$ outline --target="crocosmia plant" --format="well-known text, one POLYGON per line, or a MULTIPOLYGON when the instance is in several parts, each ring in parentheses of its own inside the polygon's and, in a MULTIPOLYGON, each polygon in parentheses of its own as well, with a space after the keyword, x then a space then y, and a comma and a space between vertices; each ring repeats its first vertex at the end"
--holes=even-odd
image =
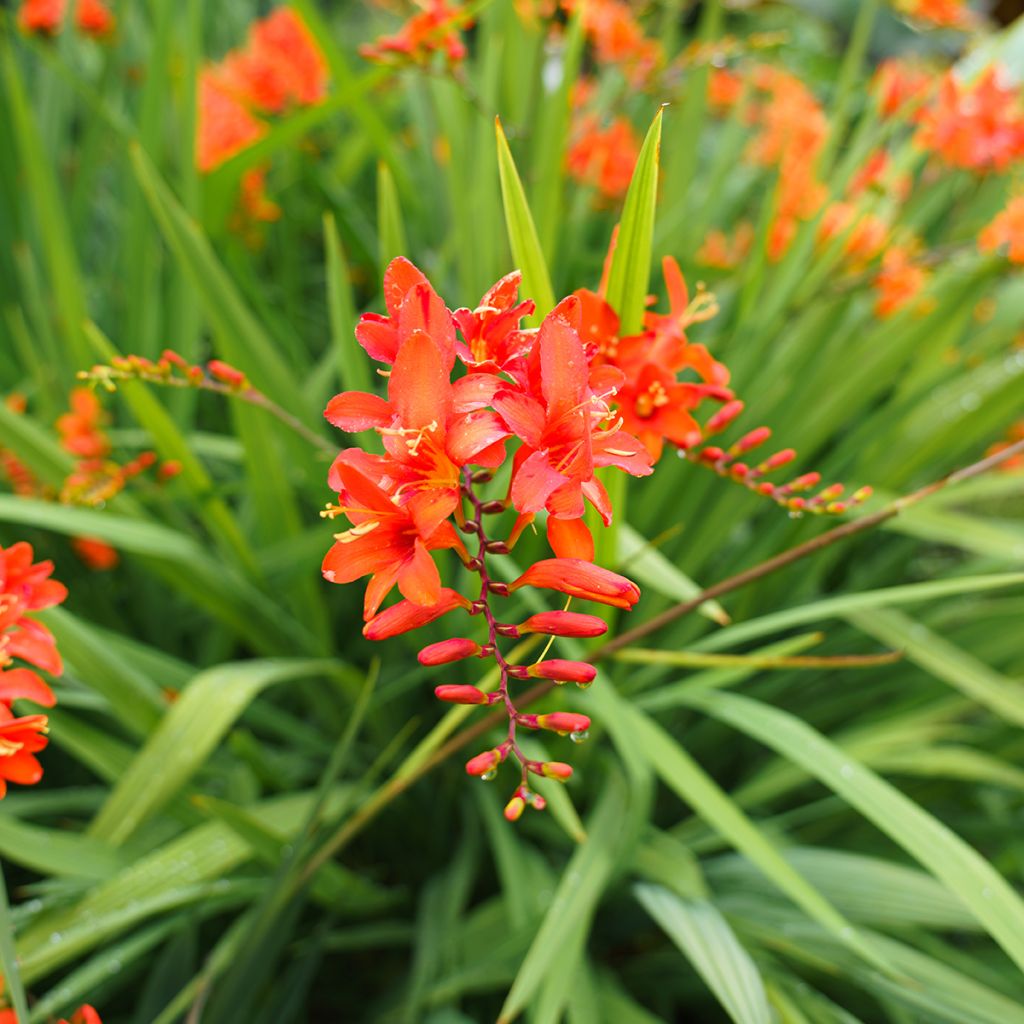
POLYGON ((15 0, 0 14, 0 1024, 1024 1024, 1024 744, 1024 15, 1014 0, 347 0, 15 0))

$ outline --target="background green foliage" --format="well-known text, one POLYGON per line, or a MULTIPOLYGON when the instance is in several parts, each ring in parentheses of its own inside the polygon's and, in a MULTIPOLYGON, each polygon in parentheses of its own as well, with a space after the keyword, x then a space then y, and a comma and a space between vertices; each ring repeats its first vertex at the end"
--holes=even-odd
MULTIPOLYGON (((638 1024, 653 1021, 1014 1023, 1023 1019, 1022 806, 1024 475, 991 475, 947 490, 884 526, 748 587, 704 609, 603 665, 597 686, 564 702, 596 720, 570 786, 546 785, 551 811, 509 827, 500 816, 501 792, 467 779, 445 746, 471 712, 439 709, 413 652, 443 628, 373 647, 360 637, 360 589, 324 585, 317 569, 331 532, 320 519, 328 456, 263 411, 212 396, 127 385, 108 399, 120 452, 152 447, 185 467, 170 486, 139 485, 99 510, 0 496, 0 543, 29 538, 71 589, 67 605, 46 615, 67 662, 42 786, 11 794, 0 807, 0 839, 20 964, 9 980, 31 994, 33 1023, 91 1000, 110 1022, 360 1021, 453 1024, 526 1015, 531 1022, 638 1024), (723 656, 873 653, 903 650, 902 662, 866 669, 797 669, 723 656), (108 539, 124 556, 111 575, 81 569, 65 539, 82 534, 108 539)), ((481 5, 464 84, 438 72, 393 73, 361 64, 354 47, 394 21, 376 10, 298 1, 332 66, 328 102, 278 123, 263 141, 200 181, 191 154, 196 69, 242 39, 257 5, 155 1, 122 5, 116 42, 30 42, 0 24, 0 372, 0 387, 29 395, 29 419, 0 408, 1 441, 54 487, 70 469, 50 430, 79 369, 118 352, 224 358, 331 446, 319 412, 336 390, 376 386, 351 330, 358 310, 379 308, 383 265, 401 250, 424 269, 451 306, 470 305, 518 260, 541 301, 596 282, 617 210, 564 178, 569 89, 581 54, 577 29, 569 29, 562 82, 544 87, 544 38, 502 1, 481 5), (256 248, 227 228, 241 172, 266 160, 281 216, 256 248), (537 237, 516 236, 515 166, 537 237), (495 149, 493 115, 500 114, 510 147, 495 149), (498 155, 514 237, 509 247, 498 155)), ((814 247, 811 223, 779 265, 766 261, 763 232, 742 267, 708 276, 723 312, 692 335, 730 365, 753 426, 764 422, 828 478, 875 486, 883 502, 980 456, 1021 411, 1021 284, 997 257, 979 258, 971 239, 1001 204, 1003 183, 955 173, 913 194, 900 219, 953 254, 937 268, 932 311, 875 320, 870 292, 814 247), (995 302, 983 323, 972 312, 982 297, 995 302)), ((655 477, 621 488, 621 526, 601 550, 645 588, 630 625, 827 527, 785 513, 666 454, 655 477)), ((694 253, 706 229, 770 213, 771 180, 739 159, 750 129, 706 116, 700 67, 663 98, 635 93, 613 68, 602 71, 600 101, 646 129, 665 98, 653 255, 674 254, 695 281, 694 253)), ((668 40, 785 30, 781 60, 803 75, 851 130, 838 141, 830 186, 840 186, 885 132, 866 103, 865 76, 883 49, 921 43, 887 13, 863 3, 860 28, 787 4, 737 14, 669 2, 653 14, 668 40)), ((545 548, 530 537, 500 567, 511 578, 545 548)), ((648 287, 629 266, 612 286, 635 301, 648 287)), ((472 669, 453 665, 444 681, 472 682, 472 669)))

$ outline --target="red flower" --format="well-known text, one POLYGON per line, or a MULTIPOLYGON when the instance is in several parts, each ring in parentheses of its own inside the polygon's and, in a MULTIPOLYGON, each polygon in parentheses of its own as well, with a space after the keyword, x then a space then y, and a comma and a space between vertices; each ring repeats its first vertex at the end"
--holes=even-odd
POLYGON ((92 537, 78 537, 72 539, 72 546, 75 552, 89 568, 95 571, 108 571, 116 567, 119 562, 119 555, 116 549, 106 542, 92 537))
POLYGON ((17 718, 5 704, 0 703, 0 800, 6 795, 8 781, 21 785, 32 785, 39 781, 43 774, 42 767, 34 755, 46 747, 47 718, 43 715, 35 715, 17 718))
POLYGON ((199 170, 205 173, 210 171, 258 141, 268 130, 266 123, 254 117, 225 80, 219 69, 209 66, 200 73, 197 97, 197 121, 196 162, 199 170))
POLYGON ((918 144, 933 151, 951 166, 980 171, 1003 171, 1024 155, 1024 121, 1018 89, 1003 82, 1001 72, 990 66, 973 85, 962 84, 951 71, 942 78, 937 97, 920 114, 921 127, 917 137, 918 144))
POLYGON ((615 389, 597 394, 591 387, 590 367, 579 335, 566 317, 575 315, 579 303, 569 298, 545 318, 529 361, 529 392, 499 390, 493 404, 510 428, 525 444, 516 454, 510 493, 513 506, 522 513, 532 513, 544 508, 557 517, 573 519, 583 515, 585 498, 595 506, 606 523, 610 522, 612 512, 606 491, 594 474, 596 467, 613 465, 639 477, 651 473, 650 458, 638 440, 616 426, 602 426, 610 417, 609 401, 615 389))
POLYGON ((112 33, 117 25, 115 19, 102 0, 77 0, 75 14, 76 25, 81 32, 95 38, 101 38, 112 33))
POLYGON ((910 247, 894 245, 887 249, 882 260, 882 268, 872 282, 877 298, 874 309, 876 317, 885 318, 892 315, 903 308, 917 296, 928 281, 928 271, 912 261, 910 247))
POLYGON ((354 525, 348 530, 336 535, 336 542, 324 558, 322 569, 324 577, 332 582, 347 583, 366 575, 371 575, 364 603, 364 618, 371 620, 386 596, 396 584, 404 597, 416 604, 428 606, 436 605, 441 598, 440 576, 429 551, 462 546, 450 522, 440 521, 430 495, 416 496, 403 506, 396 505, 390 495, 353 466, 336 463, 333 471, 336 482, 340 483, 338 513, 343 512, 354 525))
MULTIPOLYGON (((62 29, 67 5, 66 0, 24 0, 18 12, 18 23, 21 29, 28 33, 51 36, 56 34, 62 29)), ((103 0, 73 0, 75 25, 83 34, 98 38, 109 35, 115 29, 116 21, 103 0)))
POLYGON ((631 181, 640 149, 640 140, 629 121, 622 117, 617 118, 606 128, 599 128, 596 118, 588 115, 579 121, 574 130, 575 140, 566 154, 566 166, 570 175, 581 182, 595 186, 604 196, 615 200, 624 196, 631 181))
POLYGON ((471 18, 463 8, 446 0, 421 0, 422 12, 411 17, 396 34, 379 38, 375 43, 361 45, 358 52, 366 59, 377 63, 398 64, 410 63, 424 64, 429 62, 435 52, 443 52, 450 66, 461 62, 467 55, 458 29, 471 26, 471 18))
POLYGON ((532 300, 518 301, 518 292, 522 278, 521 272, 515 271, 501 279, 487 291, 475 310, 459 309, 452 314, 464 339, 456 344, 456 352, 464 364, 471 370, 496 374, 511 367, 525 356, 534 343, 534 332, 524 332, 520 327, 522 318, 533 313, 535 306, 532 300))
POLYGON ((103 409, 94 391, 86 387, 78 387, 72 390, 70 398, 71 411, 59 417, 56 423, 62 446, 71 454, 88 459, 102 458, 110 453, 110 442, 102 428, 105 417, 103 409))
POLYGON ((363 634, 367 639, 378 641, 390 638, 426 625, 457 608, 469 611, 473 604, 466 598, 451 589, 442 587, 437 602, 429 606, 423 606, 407 600, 400 601, 374 616, 363 628, 363 634))
POLYGON ((1007 256, 1011 262, 1024 264, 1024 195, 1017 195, 1009 200, 1005 209, 998 214, 981 232, 978 237, 978 249, 983 252, 990 252, 1007 245, 1007 256))

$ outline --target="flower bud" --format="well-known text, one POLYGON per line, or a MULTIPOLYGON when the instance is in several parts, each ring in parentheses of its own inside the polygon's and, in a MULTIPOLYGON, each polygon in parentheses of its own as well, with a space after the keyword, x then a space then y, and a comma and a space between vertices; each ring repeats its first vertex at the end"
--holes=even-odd
POLYGON ((557 682, 575 682, 581 684, 588 684, 594 681, 597 671, 595 667, 586 663, 576 661, 560 659, 552 659, 539 662, 528 667, 528 674, 532 677, 553 680, 557 682))
POLYGON ((212 377, 234 388, 243 388, 248 386, 248 381, 245 374, 229 364, 217 359, 208 362, 207 369, 212 377))
POLYGON ((863 501, 870 497, 874 490, 869 486, 864 486, 855 491, 852 497, 852 501, 858 503, 863 501))
POLYGON ((553 611, 533 614, 519 626, 519 633, 539 633, 549 635, 578 638, 592 638, 600 636, 607 632, 608 624, 597 616, 567 611, 553 611))
POLYGON ((467 773, 474 776, 490 778, 504 759, 504 754, 498 747, 479 754, 469 760, 465 767, 467 773))
POLYGON ((751 431, 745 435, 731 447, 731 451, 738 453, 746 452, 761 445, 771 437, 771 430, 767 427, 761 427, 751 431))
POLYGON ((538 561, 508 587, 511 592, 523 586, 551 589, 572 596, 626 609, 632 608, 639 600, 640 592, 638 587, 628 579, 601 567, 579 559, 556 558, 538 561))
POLYGON ((822 502, 831 502, 837 499, 841 496, 845 489, 843 485, 839 483, 835 483, 825 488, 817 495, 817 499, 822 502))
POLYGON ((704 462, 711 464, 716 463, 726 458, 726 452, 719 447, 713 446, 707 446, 699 454, 699 458, 704 462))
POLYGON ((769 472, 786 464, 794 460, 797 454, 795 450, 791 448, 787 448, 773 454, 758 467, 759 472, 769 472))
POLYGON ((573 770, 570 765, 562 762, 545 762, 540 765, 540 773, 546 777, 560 781, 566 781, 572 776, 573 770))
POLYGON ((513 822, 517 821, 521 816, 525 809, 526 803, 523 797, 517 794, 506 805, 504 811, 504 816, 508 821, 513 822))
POLYGON ((418 654, 418 659, 421 664, 427 666, 434 666, 450 663, 480 654, 482 648, 475 641, 465 638, 455 637, 426 646, 418 654))
POLYGON ((591 722, 588 716, 580 714, 565 712, 554 712, 535 716, 537 726, 564 736, 574 733, 584 733, 589 729, 591 722))
POLYGON ((805 490, 815 486, 820 482, 821 474, 817 472, 810 472, 800 476, 789 482, 786 486, 789 491, 796 491, 805 490))
POLYGON ((434 694, 440 700, 456 704, 477 705, 485 705, 490 703, 490 697, 475 686, 469 685, 440 685, 435 687, 434 694))
POLYGON ((704 430, 706 436, 722 431, 734 420, 740 415, 744 408, 744 403, 738 399, 727 403, 718 410, 707 422, 704 430))
POLYGON ((424 626, 458 607, 469 610, 473 607, 470 601, 450 588, 441 588, 440 597, 434 605, 420 605, 407 600, 403 600, 379 613, 367 622, 363 629, 363 635, 370 640, 383 640, 424 626))

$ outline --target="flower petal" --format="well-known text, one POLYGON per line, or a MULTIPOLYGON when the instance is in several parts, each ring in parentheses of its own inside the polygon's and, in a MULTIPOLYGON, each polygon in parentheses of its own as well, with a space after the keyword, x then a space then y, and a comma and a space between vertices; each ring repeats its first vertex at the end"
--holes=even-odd
POLYGON ((358 391, 350 391, 338 394, 329 401, 324 413, 326 419, 333 425, 347 432, 356 432, 390 425, 393 417, 393 411, 389 402, 377 395, 358 391))

